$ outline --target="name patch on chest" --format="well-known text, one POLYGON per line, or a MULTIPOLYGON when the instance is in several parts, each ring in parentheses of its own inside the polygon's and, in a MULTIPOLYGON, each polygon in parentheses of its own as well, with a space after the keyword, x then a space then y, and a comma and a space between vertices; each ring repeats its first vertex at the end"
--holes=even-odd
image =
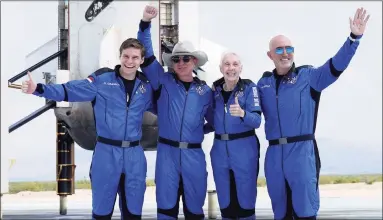
POLYGON ((112 86, 120 86, 119 83, 107 82, 102 83, 105 85, 112 86))

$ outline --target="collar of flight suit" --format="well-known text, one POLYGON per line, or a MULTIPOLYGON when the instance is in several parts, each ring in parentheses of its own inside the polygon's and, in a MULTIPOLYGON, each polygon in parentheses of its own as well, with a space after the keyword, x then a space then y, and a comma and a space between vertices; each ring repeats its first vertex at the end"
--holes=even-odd
MULTIPOLYGON (((145 74, 137 70, 136 73, 136 79, 137 77, 140 81, 144 82, 149 83, 149 82, 148 78, 144 75, 145 74)), ((116 65, 114 69, 114 70, 116 77, 121 77, 121 75, 119 71, 119 70, 121 67, 121 65, 116 65)))

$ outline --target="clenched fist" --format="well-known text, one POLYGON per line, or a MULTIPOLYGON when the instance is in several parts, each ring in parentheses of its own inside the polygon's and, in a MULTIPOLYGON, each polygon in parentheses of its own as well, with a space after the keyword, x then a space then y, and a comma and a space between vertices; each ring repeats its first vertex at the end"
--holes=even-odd
POLYGON ((142 20, 147 22, 152 21, 150 20, 156 17, 158 12, 156 8, 152 6, 148 6, 150 5, 146 6, 143 13, 143 17, 142 20))
POLYGON ((35 91, 37 86, 36 85, 33 81, 31 76, 29 71, 28 74, 29 80, 24 81, 23 80, 21 89, 23 93, 31 94, 35 91))

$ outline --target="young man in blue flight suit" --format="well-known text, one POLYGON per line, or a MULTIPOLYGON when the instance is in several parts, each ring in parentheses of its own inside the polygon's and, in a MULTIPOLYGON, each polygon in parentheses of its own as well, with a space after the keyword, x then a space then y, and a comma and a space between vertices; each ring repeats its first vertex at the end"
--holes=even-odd
POLYGON ((79 102, 92 101, 94 112, 97 135, 97 141, 92 160, 90 172, 92 191, 92 213, 93 219, 111 219, 118 190, 120 198, 120 211, 123 219, 141 219, 142 208, 146 186, 146 180, 147 164, 143 149, 140 144, 142 133, 141 129, 144 111, 151 110, 152 104, 152 91, 150 83, 143 73, 137 70, 144 61, 145 49, 137 39, 129 38, 122 43, 120 49, 120 64, 113 69, 103 68, 96 71, 86 79, 70 81, 64 84, 43 85, 34 83, 30 75, 28 81, 23 82, 22 89, 24 93, 31 94, 53 100, 58 101, 79 102))
POLYGON ((265 116, 265 128, 266 138, 270 143, 266 153, 265 166, 265 173, 269 195, 271 199, 275 219, 316 219, 319 208, 319 192, 318 188, 319 174, 321 165, 315 135, 319 99, 322 91, 336 81, 349 64, 357 49, 361 38, 364 32, 369 16, 366 17, 366 11, 362 8, 357 10, 353 20, 350 17, 350 25, 351 33, 338 52, 323 65, 317 68, 310 66, 304 66, 296 67, 294 63, 294 49, 289 39, 281 35, 275 37, 271 40, 268 55, 274 63, 276 68, 271 72, 265 72, 257 84, 258 86, 262 111, 265 116))
POLYGON ((204 219, 203 207, 207 191, 207 176, 205 154, 201 148, 201 144, 204 138, 204 129, 205 118, 212 122, 212 118, 207 115, 208 109, 211 105, 212 92, 205 82, 193 76, 193 68, 204 65, 207 61, 207 55, 203 52, 194 50, 191 44, 180 42, 175 45, 172 54, 163 54, 163 58, 166 65, 173 68, 175 73, 166 72, 157 60, 153 52, 150 30, 150 22, 157 14, 157 9, 148 5, 144 11, 139 27, 138 38, 144 45, 147 51, 144 64, 140 67, 146 74, 153 88, 157 93, 158 100, 157 104, 159 137, 157 149, 156 169, 155 174, 157 210, 157 219, 177 219, 178 215, 180 194, 182 196, 184 207, 184 214, 186 219, 204 219))
POLYGON ((219 68, 224 76, 213 83, 214 101, 213 106, 215 138, 211 152, 210 152, 212 167, 221 213, 222 219, 255 219, 255 208, 257 193, 257 182, 259 170, 259 156, 260 144, 258 138, 255 133, 255 129, 260 127, 261 121, 261 110, 256 85, 251 80, 239 78, 242 71, 242 64, 238 55, 232 52, 223 54, 219 68))

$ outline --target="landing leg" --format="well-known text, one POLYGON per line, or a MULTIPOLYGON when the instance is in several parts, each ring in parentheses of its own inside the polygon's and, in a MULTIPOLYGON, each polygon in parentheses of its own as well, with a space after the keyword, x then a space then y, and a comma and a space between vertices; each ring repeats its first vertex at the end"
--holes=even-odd
POLYGON ((0 203, 1 201, 0 208, 0 219, 3 219, 3 208, 2 210, 3 204, 3 197, 2 199, 3 194, 1 194, 0 203))
POLYGON ((61 196, 60 197, 60 215, 66 215, 67 213, 67 196, 63 195, 61 196))
POLYGON ((209 190, 208 193, 208 219, 217 219, 217 199, 216 190, 209 190))

